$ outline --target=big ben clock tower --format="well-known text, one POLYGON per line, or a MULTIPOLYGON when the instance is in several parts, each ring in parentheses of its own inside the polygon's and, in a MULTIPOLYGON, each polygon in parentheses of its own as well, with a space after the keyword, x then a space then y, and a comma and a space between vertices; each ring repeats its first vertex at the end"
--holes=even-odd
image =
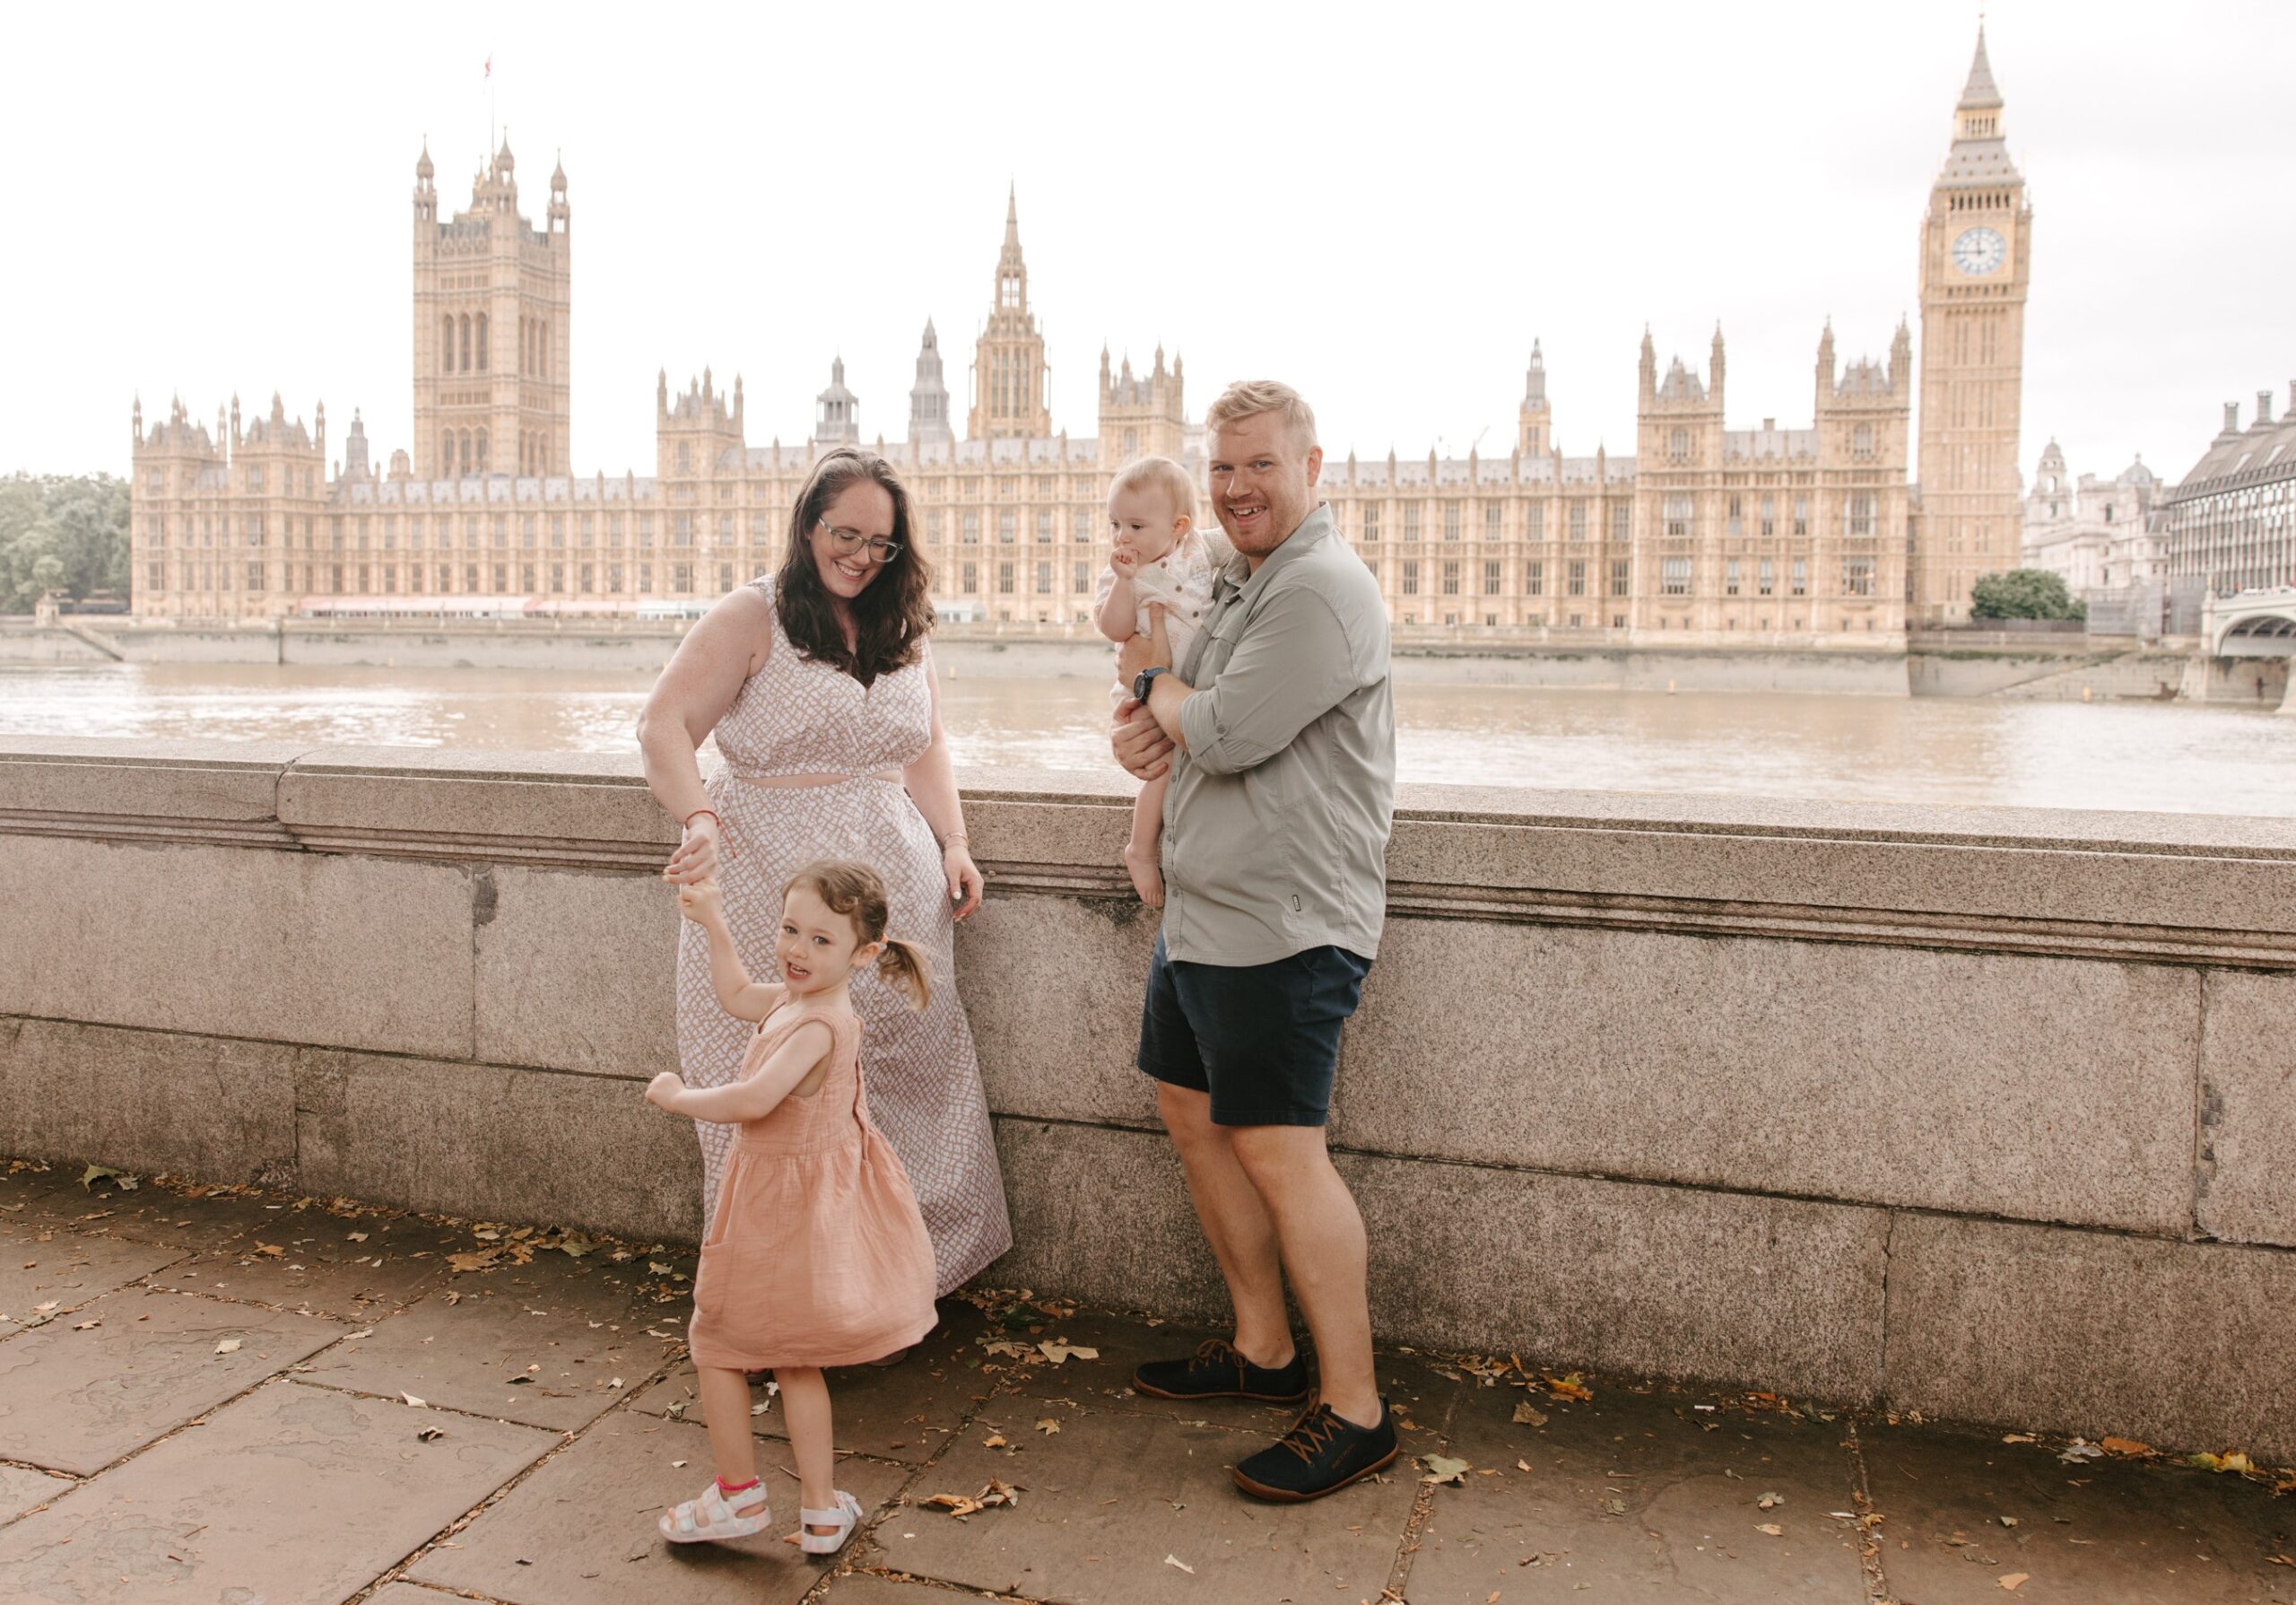
POLYGON ((1948 624, 1966 620, 1976 580, 2019 567, 2021 547, 2019 458, 2022 328, 2029 275, 2031 212, 2003 136, 2003 100, 1991 72, 1980 26, 1975 57, 1955 112, 1954 138, 1930 196, 1923 228, 1919 282, 1921 313, 1919 505, 1909 565, 1909 622, 1948 624))

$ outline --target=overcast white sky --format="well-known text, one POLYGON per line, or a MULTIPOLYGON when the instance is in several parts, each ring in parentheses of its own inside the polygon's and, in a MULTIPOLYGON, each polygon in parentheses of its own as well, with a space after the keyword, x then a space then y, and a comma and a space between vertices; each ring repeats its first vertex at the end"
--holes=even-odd
MULTIPOLYGON (((444 200, 459 209, 487 146, 486 57, 534 218, 562 151, 575 224, 573 458, 580 470, 651 469, 655 371, 746 376, 751 441, 803 437, 833 353, 843 352, 866 434, 902 435, 920 327, 935 318, 959 408, 1001 234, 1007 180, 1016 183, 1034 307, 1049 338, 1055 423, 1089 434, 1101 342, 1144 364, 1159 340, 1187 359, 1191 415, 1231 377, 1276 375, 1309 395, 1335 454, 1507 449, 1532 337, 1544 339, 1559 440, 1570 453, 1631 449, 1637 346, 1647 320, 1661 350, 1700 362, 1718 318, 1729 339, 1731 423, 1808 423, 1815 341, 1830 312, 1842 358, 1881 353, 1915 304, 1917 228, 1975 40, 1975 7, 1926 0, 1764 4, 1048 6, 946 3, 926 6, 575 8, 483 3, 382 8, 46 6, 13 14, 0 131, 13 192, 0 270, 0 469, 126 471, 133 394, 157 415, 175 392, 204 418, 236 390, 248 410, 327 403, 335 449, 357 406, 380 454, 407 443, 411 423, 410 188, 426 134, 444 200)), ((1997 0, 1987 30, 2010 139, 2037 208, 2024 397, 2024 471, 2055 434, 2074 469, 2114 473, 2135 452, 2178 477, 2216 428, 2221 404, 2272 386, 2280 409, 2296 370, 2296 217, 2288 179, 2296 8, 2282 0, 1997 0)))

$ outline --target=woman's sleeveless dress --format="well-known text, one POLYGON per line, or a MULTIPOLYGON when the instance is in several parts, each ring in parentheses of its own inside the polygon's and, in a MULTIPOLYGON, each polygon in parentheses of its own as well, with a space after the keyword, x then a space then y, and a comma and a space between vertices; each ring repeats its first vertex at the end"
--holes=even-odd
MULTIPOLYGON (((868 1120, 858 1060, 864 1028, 850 1014, 828 1021, 833 1041, 824 1077, 813 1095, 787 1097, 760 1120, 719 1129, 735 1134, 696 1274, 688 1345, 697 1365, 744 1371, 783 1365, 849 1365, 876 1359, 921 1340, 935 1326, 934 1252, 896 1152, 868 1120)), ((740 1069, 744 1076, 764 1063, 802 1025, 824 1017, 785 1007, 756 1030, 740 1069)))
MULTIPOLYGON (((929 958, 933 1001, 921 1014, 874 973, 854 974, 848 994, 865 1028, 863 1049, 870 1112, 905 1164, 935 1252, 937 1293, 959 1287, 1011 1246, 1011 1227, 973 1042, 954 984, 952 913, 939 847, 902 785, 866 777, 911 763, 930 744, 932 659, 880 676, 869 688, 832 666, 802 659, 774 614, 768 660, 744 685, 714 731, 725 764, 706 784, 725 828, 718 873, 726 919, 745 966, 759 980, 778 979, 772 949, 787 881, 796 869, 819 858, 855 859, 876 869, 889 889, 889 934, 918 944, 929 958), (835 784, 794 788, 744 784, 740 777, 818 773, 856 776, 835 784)), ((736 1077, 753 1028, 720 1009, 709 975, 706 937, 697 924, 681 921, 676 1012, 682 1072, 689 1086, 720 1086, 736 1077)), ((719 1180, 734 1141, 734 1128, 696 1121, 703 1156, 703 1220, 713 1219, 719 1180)), ((768 577, 752 582, 771 606, 773 584, 768 577)))

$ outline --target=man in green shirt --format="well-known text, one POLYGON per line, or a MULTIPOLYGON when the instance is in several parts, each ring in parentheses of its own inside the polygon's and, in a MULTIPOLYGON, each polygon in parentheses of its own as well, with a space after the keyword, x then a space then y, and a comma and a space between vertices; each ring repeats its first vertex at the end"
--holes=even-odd
POLYGON ((1288 386, 1261 380, 1231 386, 1206 414, 1210 500, 1233 548, 1187 663, 1172 665, 1161 625, 1119 659, 1135 693, 1118 711, 1113 749, 1126 769, 1144 779, 1170 771, 1161 850, 1167 897, 1144 1000, 1138 1067, 1158 1080, 1159 1111, 1180 1154, 1195 1208, 1231 1293, 1236 1337, 1205 1344, 1193 1357, 1143 1365, 1134 1379, 1139 1391, 1170 1398, 1242 1397, 1307 1404, 1286 1438, 1235 1468, 1243 1490, 1271 1500, 1317 1498, 1390 1463, 1398 1441, 1373 1375, 1361 1215, 1328 1156, 1324 1133, 1341 1034, 1377 950, 1385 909, 1384 855, 1392 821, 1395 769, 1388 622, 1375 579, 1342 540, 1315 492, 1322 461, 1311 410, 1288 386), (1284 1311, 1286 1272, 1314 1341, 1319 1387, 1313 1395, 1284 1311))

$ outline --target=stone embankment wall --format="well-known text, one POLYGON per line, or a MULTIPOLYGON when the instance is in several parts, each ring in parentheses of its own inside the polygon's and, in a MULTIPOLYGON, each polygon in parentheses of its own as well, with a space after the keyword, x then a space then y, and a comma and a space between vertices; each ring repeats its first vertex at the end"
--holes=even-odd
MULTIPOLYGON (((2236 819, 1407 788, 1390 856, 1392 922, 1345 1049, 1332 1138, 1371 1226, 1375 1322, 1387 1339, 1726 1382, 1963 1417, 2296 1458, 2296 824, 2236 819)), ((641 1102, 644 1078, 672 1065, 672 901, 654 873, 672 837, 628 761, 552 755, 16 739, 0 756, 0 1149, 640 1235, 694 1234, 696 1164, 690 1129, 641 1102)), ((1127 799, 1064 777, 985 772, 966 777, 970 824, 993 895, 960 937, 961 982, 978 1038, 1021 1243, 993 1279, 1176 1314, 1215 1313, 1220 1293, 1131 1051, 1152 927, 1117 870, 1127 799)))

